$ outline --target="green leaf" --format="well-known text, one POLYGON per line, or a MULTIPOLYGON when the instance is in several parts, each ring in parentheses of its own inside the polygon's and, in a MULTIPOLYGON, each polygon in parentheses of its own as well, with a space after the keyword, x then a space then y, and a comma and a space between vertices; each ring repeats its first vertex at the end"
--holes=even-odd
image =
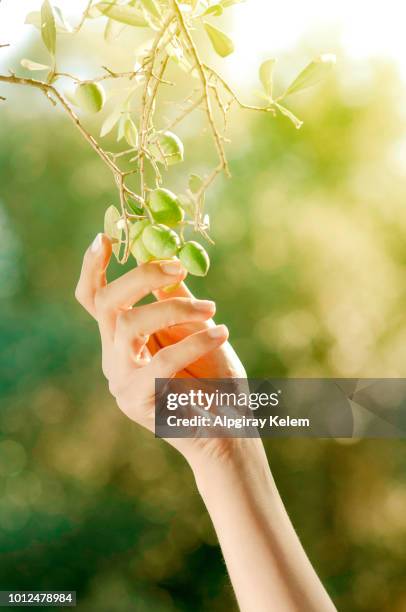
POLYGON ((117 208, 113 204, 105 211, 104 224, 104 232, 111 240, 113 244, 112 249, 117 259, 120 251, 120 242, 122 235, 122 230, 119 228, 118 223, 121 219, 121 215, 117 208))
POLYGON ((115 21, 128 25, 136 27, 148 27, 148 23, 141 11, 138 10, 134 7, 127 5, 118 5, 107 2, 99 2, 94 8, 99 10, 104 15, 115 21))
POLYGON ((52 56, 55 56, 56 48, 56 28, 54 15, 52 7, 49 0, 44 0, 41 9, 41 33, 42 39, 45 45, 52 56))
POLYGON ((259 77, 262 84, 265 92, 269 99, 272 99, 273 89, 273 72, 276 61, 275 59, 271 59, 263 62, 259 69, 259 77))
POLYGON ((224 10, 222 5, 219 3, 211 6, 206 9, 202 15, 203 16, 220 16, 222 15, 224 10))
POLYGON ((38 63, 34 61, 27 59, 22 59, 20 62, 23 67, 31 71, 33 71, 50 70, 50 66, 38 63))
POLYGON ((80 106, 84 110, 88 112, 95 113, 99 112, 103 108, 105 100, 105 92, 102 86, 98 83, 93 83, 89 82, 87 83, 82 83, 78 85, 75 91, 75 98, 76 104, 80 106))
POLYGON ((325 54, 320 56, 307 65, 303 71, 297 76, 287 89, 283 96, 284 97, 303 90, 316 84, 325 78, 330 73, 336 62, 336 57, 332 54, 325 54))
POLYGON ((239 4, 245 1, 246 0, 220 0, 220 4, 225 8, 231 7, 232 6, 236 4, 239 4))
POLYGON ((302 121, 295 116, 290 110, 278 103, 275 103, 279 111, 285 116, 289 118, 291 122, 295 125, 296 129, 300 129, 303 125, 303 121, 302 121))
POLYGON ((126 140, 130 147, 136 148, 138 143, 138 133, 136 125, 130 117, 126 117, 123 128, 124 130, 124 136, 126 140))
POLYGON ((209 270, 210 264, 210 260, 208 255, 204 248, 198 243, 194 241, 190 241, 185 243, 179 252, 179 259, 188 272, 196 276, 205 276, 209 270))
POLYGON ((120 119, 122 113, 120 107, 115 107, 113 111, 106 117, 102 125, 100 132, 100 137, 104 137, 111 132, 120 119))
POLYGON ((125 27, 125 24, 115 21, 108 17, 104 31, 104 38, 107 43, 111 43, 121 34, 125 27))
POLYGON ((150 253, 155 257, 162 259, 170 258, 175 255, 179 248, 180 241, 178 236, 174 231, 162 224, 158 224, 156 225, 148 225, 144 230, 142 234, 142 240, 144 245, 148 251, 150 253))
POLYGON ((156 0, 140 0, 141 4, 148 13, 159 20, 161 17, 161 13, 158 4, 154 1, 156 0))
POLYGON ((204 21, 204 26, 207 33, 214 49, 220 57, 225 57, 231 54, 234 50, 234 46, 233 42, 229 36, 219 29, 204 21))
POLYGON ((192 193, 197 194, 200 189, 203 183, 202 179, 199 175, 195 174, 191 174, 189 178, 189 188, 192 193))
POLYGON ((184 147, 183 143, 179 137, 175 134, 169 131, 165 131, 159 138, 160 148, 164 155, 164 162, 169 166, 183 161, 184 157, 184 147))
POLYGON ((179 200, 175 194, 168 190, 163 188, 159 188, 150 192, 149 201, 149 208, 154 219, 157 223, 161 223, 170 226, 175 226, 184 219, 184 212, 180 205, 179 200))
POLYGON ((59 23, 60 24, 56 23, 56 27, 57 31, 60 30, 68 33, 72 32, 72 28, 68 22, 66 21, 60 8, 54 5, 53 9, 56 16, 59 23), (59 24, 59 29, 58 27, 59 24))

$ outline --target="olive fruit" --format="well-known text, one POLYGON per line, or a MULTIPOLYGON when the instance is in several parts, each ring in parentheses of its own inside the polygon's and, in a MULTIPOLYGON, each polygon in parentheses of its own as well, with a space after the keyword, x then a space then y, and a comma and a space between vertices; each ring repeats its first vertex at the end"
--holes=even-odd
POLYGON ((179 248, 179 239, 176 233, 168 227, 161 224, 150 225, 145 228, 142 234, 142 240, 145 247, 153 256, 162 259, 169 258, 175 255, 179 248))
POLYGON ((210 260, 208 255, 204 248, 198 243, 194 241, 189 241, 184 244, 178 255, 181 262, 187 271, 196 276, 205 276, 209 270, 210 264, 210 260))
POLYGON ((157 223, 162 223, 169 226, 174 226, 183 220, 184 216, 184 212, 180 205, 179 198, 169 190, 163 188, 159 188, 150 192, 149 206, 152 216, 157 223))
POLYGON ((134 240, 131 246, 131 253, 136 260, 139 264, 148 262, 154 259, 153 255, 147 250, 141 238, 137 238, 139 239, 134 240))
POLYGON ((145 246, 142 240, 141 236, 144 230, 151 223, 147 220, 140 220, 130 225, 129 232, 129 237, 130 249, 131 253, 137 261, 139 263, 144 263, 149 261, 154 258, 148 251, 145 246))
POLYGON ((170 131, 166 131, 159 139, 160 148, 164 155, 166 163, 169 165, 172 165, 183 161, 184 155, 184 146, 182 142, 178 136, 170 131))
POLYGON ((75 101, 82 109, 88 112, 95 113, 99 112, 103 108, 105 100, 105 92, 103 88, 100 84, 92 82, 82 83, 77 86, 75 93, 75 101))

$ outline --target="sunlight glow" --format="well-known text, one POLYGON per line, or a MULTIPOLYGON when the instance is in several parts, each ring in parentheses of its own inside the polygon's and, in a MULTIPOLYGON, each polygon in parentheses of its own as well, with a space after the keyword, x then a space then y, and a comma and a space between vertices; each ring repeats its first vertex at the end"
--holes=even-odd
MULTIPOLYGON (((336 51, 329 48, 329 44, 339 42, 347 55, 356 59, 378 56, 392 59, 397 64, 404 78, 406 78, 406 38, 404 34, 404 26, 406 10, 403 2, 396 0, 386 0, 384 5, 364 0, 306 0, 286 0, 277 4, 266 0, 248 0, 233 7, 233 37, 237 44, 235 54, 226 61, 226 70, 231 74, 237 72, 240 78, 250 81, 256 73, 259 59, 276 56, 295 47, 300 42, 306 40, 314 41, 320 48, 320 52, 336 51)), ((22 43, 32 32, 32 28, 24 25, 25 15, 32 10, 38 10, 41 4, 41 0, 0 0, 0 43, 22 43)), ((86 0, 59 0, 57 3, 67 17, 78 15, 78 11, 86 6, 86 0)), ((1 63, 11 51, 2 49, 1 63)))

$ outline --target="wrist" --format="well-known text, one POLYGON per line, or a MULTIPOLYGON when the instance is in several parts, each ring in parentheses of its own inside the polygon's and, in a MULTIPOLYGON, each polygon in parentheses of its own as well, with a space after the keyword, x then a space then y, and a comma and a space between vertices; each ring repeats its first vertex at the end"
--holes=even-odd
POLYGON ((189 458, 189 464, 193 472, 198 490, 203 497, 213 491, 221 492, 231 485, 245 486, 259 481, 263 484, 273 482, 268 462, 261 438, 232 438, 207 441, 203 451, 189 458))

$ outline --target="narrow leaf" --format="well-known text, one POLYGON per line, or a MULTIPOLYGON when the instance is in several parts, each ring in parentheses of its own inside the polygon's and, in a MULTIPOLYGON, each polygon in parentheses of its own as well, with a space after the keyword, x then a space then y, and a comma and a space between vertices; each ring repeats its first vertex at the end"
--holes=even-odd
POLYGON ((155 0, 140 0, 141 3, 144 8, 149 14, 158 19, 160 19, 161 15, 159 7, 155 0))
POLYGON ((100 137, 104 137, 111 132, 111 131, 120 119, 121 115, 121 110, 118 108, 114 108, 114 110, 107 116, 102 125, 100 132, 100 137))
POLYGON ((304 69, 294 80, 287 89, 283 97, 296 93, 314 85, 321 81, 330 73, 336 62, 336 57, 332 54, 325 54, 320 56, 308 64, 304 69))
POLYGON ((107 2, 99 2, 94 8, 99 10, 103 14, 115 21, 128 25, 136 27, 148 27, 148 23, 143 14, 134 7, 127 5, 117 5, 107 2))
POLYGON ((224 10, 222 5, 218 3, 211 6, 206 9, 202 15, 203 16, 220 16, 223 14, 223 10, 224 10))
POLYGON ((259 77, 262 84, 265 92, 268 98, 272 99, 273 89, 273 72, 276 60, 275 59, 271 59, 263 62, 259 69, 259 77))
POLYGON ((138 134, 137 129, 135 124, 131 118, 127 118, 124 123, 124 136, 127 142, 131 147, 136 148, 138 143, 138 134))
POLYGON ((53 9, 59 23, 60 24, 56 23, 56 27, 57 31, 60 30, 68 33, 72 32, 72 28, 68 22, 66 21, 60 8, 56 6, 55 5, 53 9), (58 27, 59 24, 59 29, 58 27))
POLYGON ((276 105, 279 111, 285 116, 289 118, 291 122, 295 125, 296 129, 300 129, 303 125, 303 121, 302 121, 295 116, 290 110, 283 106, 278 103, 276 103, 276 105))
POLYGON ((44 0, 41 9, 41 33, 42 39, 45 45, 52 56, 55 56, 56 46, 56 28, 54 15, 52 7, 49 0, 44 0))
POLYGON ((200 189, 203 183, 203 181, 199 175, 195 174, 191 174, 189 178, 189 188, 192 193, 196 194, 200 189))
POLYGON ((234 50, 234 46, 233 42, 229 36, 222 31, 208 23, 204 21, 204 26, 207 33, 214 49, 220 57, 225 57, 231 54, 234 50))
POLYGON ((36 62, 28 59, 22 59, 20 63, 25 68, 31 71, 33 71, 50 70, 50 66, 39 63, 36 62))
POLYGON ((121 215, 117 208, 112 204, 105 212, 104 223, 104 233, 112 240, 113 244, 112 248, 115 255, 118 258, 120 247, 119 241, 121 240, 122 232, 118 224, 121 218, 121 215))

